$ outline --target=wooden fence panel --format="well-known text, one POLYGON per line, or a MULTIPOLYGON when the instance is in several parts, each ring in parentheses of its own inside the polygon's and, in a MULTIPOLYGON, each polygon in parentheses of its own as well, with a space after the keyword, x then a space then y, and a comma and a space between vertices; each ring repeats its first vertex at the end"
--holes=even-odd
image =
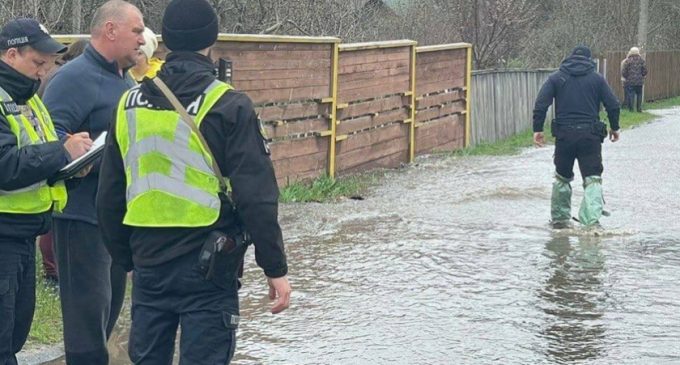
POLYGON ((464 45, 454 45, 449 48, 418 47, 416 69, 416 130, 415 141, 417 154, 458 149, 465 147, 465 115, 467 111, 467 96, 469 88, 466 84, 468 48, 464 45))
MULTIPOLYGON (((530 128, 532 124, 534 103, 541 87, 547 78, 555 70, 492 70, 473 72, 472 81, 472 144, 487 143, 492 143, 522 132, 530 128)), ((548 120, 553 119, 552 106, 548 112, 548 120)))
POLYGON ((332 97, 332 57, 335 44, 332 40, 323 42, 312 39, 279 37, 256 39, 241 39, 237 36, 222 37, 211 52, 214 59, 223 58, 232 61, 232 84, 236 89, 245 93, 252 99, 257 113, 262 121, 265 132, 270 141, 270 147, 279 185, 286 185, 293 182, 318 177, 326 173, 329 155, 329 137, 320 134, 330 129, 331 104, 323 101, 332 97))
POLYGON ((410 126, 404 122, 410 119, 411 66, 413 41, 395 41, 367 44, 351 44, 341 45, 338 72, 338 102, 341 107, 338 112, 336 163, 336 169, 338 173, 354 172, 379 167, 395 167, 404 162, 408 162, 410 126))

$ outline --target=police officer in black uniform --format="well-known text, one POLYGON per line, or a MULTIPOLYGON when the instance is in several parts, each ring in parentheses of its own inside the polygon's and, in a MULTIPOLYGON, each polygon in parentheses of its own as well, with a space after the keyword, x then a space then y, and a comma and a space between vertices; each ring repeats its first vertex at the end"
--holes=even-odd
POLYGON ((620 104, 604 78, 596 72, 595 64, 591 59, 591 50, 585 46, 577 46, 562 63, 559 70, 551 75, 542 87, 536 100, 533 116, 534 143, 539 147, 544 145, 543 125, 548 107, 555 101, 556 118, 552 125, 552 133, 556 139, 554 159, 556 170, 552 193, 551 206, 552 224, 554 228, 568 228, 571 217, 571 188, 570 183, 573 179, 573 161, 578 160, 584 186, 584 198, 579 211, 579 222, 587 227, 597 227, 603 212, 603 203, 601 177, 603 170, 601 151, 601 144, 608 135, 612 142, 619 140, 619 124, 620 104), (605 105, 611 129, 607 133, 607 126, 599 120, 600 105, 605 105))
POLYGON ((43 78, 59 53, 66 51, 66 47, 51 38, 44 27, 33 19, 21 18, 9 21, 0 33, 0 365, 16 365, 16 354, 20 351, 28 336, 35 308, 35 241, 37 236, 48 231, 52 221, 51 216, 53 206, 58 209, 66 203, 66 191, 62 181, 50 187, 45 181, 66 165, 69 161, 82 155, 92 146, 88 133, 79 133, 63 140, 58 140, 49 114, 36 93, 43 78))
POLYGON ((166 9, 163 18, 162 39, 170 52, 158 76, 168 87, 198 126, 223 175, 229 179, 236 213, 230 200, 222 193, 215 209, 216 222, 208 225, 191 223, 211 214, 214 205, 201 206, 198 201, 203 196, 208 202, 218 194, 210 194, 212 177, 205 151, 199 150, 198 133, 192 132, 154 80, 146 79, 123 96, 109 134, 100 172, 97 206, 99 223, 113 261, 133 271, 132 324, 128 353, 135 364, 171 364, 177 327, 181 323, 180 364, 228 364, 234 352, 235 333, 239 318, 236 272, 244 252, 243 231, 248 232, 255 247, 255 259, 268 278, 270 299, 278 299, 270 311, 277 313, 287 308, 291 289, 286 277, 288 268, 278 218, 278 189, 272 163, 251 100, 244 94, 230 89, 215 100, 215 90, 224 90, 227 84, 216 82, 210 50, 218 38, 218 17, 207 0, 172 0, 166 9), (187 139, 197 143, 188 149, 187 139), (216 256, 211 250, 225 253, 216 256))

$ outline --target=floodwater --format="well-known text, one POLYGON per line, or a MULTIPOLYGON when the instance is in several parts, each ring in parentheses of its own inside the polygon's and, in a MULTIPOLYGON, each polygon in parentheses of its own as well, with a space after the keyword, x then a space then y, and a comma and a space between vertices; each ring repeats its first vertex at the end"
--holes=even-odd
MULTIPOLYGON (((294 288, 291 309, 279 315, 270 315, 265 283, 250 252, 241 301, 241 323, 235 364, 680 364, 680 193, 680 143, 680 109, 664 111, 664 119, 623 133, 618 143, 604 143, 605 172, 603 176, 606 207, 613 215, 601 219, 606 232, 601 237, 577 230, 557 233, 548 228, 553 148, 529 149, 517 156, 454 158, 427 157, 403 171, 388 172, 383 184, 370 190, 363 201, 348 200, 335 204, 289 204, 282 207, 281 218, 290 264, 290 280, 294 288)), ((111 342, 116 364, 128 364, 124 332, 111 342)), ((573 214, 577 213, 582 190, 578 172, 574 187, 573 214)))

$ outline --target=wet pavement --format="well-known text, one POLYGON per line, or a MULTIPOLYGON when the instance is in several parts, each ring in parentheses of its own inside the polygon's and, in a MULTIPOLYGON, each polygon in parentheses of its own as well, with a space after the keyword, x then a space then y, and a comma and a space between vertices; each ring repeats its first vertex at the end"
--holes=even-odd
MULTIPOLYGON (((427 157, 403 171, 389 172, 381 185, 371 189, 362 202, 350 200, 335 204, 285 204, 280 215, 290 261, 290 279, 295 291, 289 311, 271 316, 264 281, 250 251, 241 301, 241 322, 235 364, 680 364, 680 221, 677 213, 680 209, 680 144, 680 109, 664 111, 664 119, 622 133, 621 142, 604 144, 605 171, 603 178, 606 204, 612 216, 601 220, 607 231, 600 237, 578 230, 556 233, 548 228, 550 191, 552 180, 552 148, 530 149, 517 156, 450 158, 427 157)), ((124 333, 112 343, 116 365, 128 364, 124 333)), ((582 191, 578 173, 574 186, 573 214, 577 213, 582 191)))

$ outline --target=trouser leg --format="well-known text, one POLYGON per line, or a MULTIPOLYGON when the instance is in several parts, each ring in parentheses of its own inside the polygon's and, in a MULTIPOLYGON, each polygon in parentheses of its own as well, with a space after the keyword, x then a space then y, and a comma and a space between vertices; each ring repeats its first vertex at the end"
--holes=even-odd
POLYGON ((44 276, 48 278, 57 279, 57 271, 55 258, 53 244, 53 232, 51 231, 39 237, 39 245, 42 257, 42 264, 44 272, 44 276))
POLYGON ((111 259, 102 241, 100 232, 96 226, 83 222, 71 220, 54 219, 54 236, 60 282, 60 291, 64 328, 64 344, 67 364, 72 365, 86 364, 91 365, 108 364, 107 335, 119 313, 112 313, 112 292, 111 259))
POLYGON ((156 281, 156 274, 159 278, 169 267, 161 265, 160 269, 150 270, 136 270, 133 274, 132 305, 132 322, 129 339, 128 354, 135 365, 171 365, 174 353, 176 335, 179 322, 179 316, 174 307, 174 299, 170 294, 165 294, 167 281, 162 279, 156 281))
POLYGON ((634 97, 633 92, 631 86, 624 86, 624 105, 631 111, 633 111, 632 98, 634 97))
POLYGON ((590 226, 599 223, 599 219, 601 218, 604 204, 602 191, 601 178, 603 171, 602 157, 601 153, 602 149, 602 145, 600 139, 595 136, 586 136, 579 140, 577 151, 577 157, 583 180, 584 194, 579 213, 579 221, 586 226, 590 226))
POLYGON ((17 242, 31 247, 28 256, 9 252, 3 252, 0 247, 0 365, 17 365, 16 355, 23 347, 30 331, 35 307, 35 239, 17 242))
POLYGON ((634 92, 636 96, 636 108, 638 112, 641 112, 642 110, 642 105, 643 91, 642 93, 643 86, 636 86, 634 87, 635 91, 634 92))

